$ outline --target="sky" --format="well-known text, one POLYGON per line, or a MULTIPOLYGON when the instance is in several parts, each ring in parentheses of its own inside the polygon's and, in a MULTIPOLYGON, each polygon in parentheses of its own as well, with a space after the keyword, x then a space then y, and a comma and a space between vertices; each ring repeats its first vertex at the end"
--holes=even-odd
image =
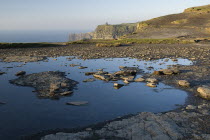
POLYGON ((183 12, 183 10, 190 7, 210 4, 210 0, 0 0, 0 30, 11 30, 9 31, 18 30, 89 30, 91 31, 95 29, 97 25, 106 23, 107 21, 109 24, 132 23, 170 14, 183 12))

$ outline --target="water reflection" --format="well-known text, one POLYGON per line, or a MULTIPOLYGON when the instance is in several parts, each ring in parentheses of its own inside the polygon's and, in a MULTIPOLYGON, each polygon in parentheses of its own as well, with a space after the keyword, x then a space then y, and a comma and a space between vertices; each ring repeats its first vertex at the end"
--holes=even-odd
POLYGON ((171 65, 192 65, 193 63, 186 59, 179 59, 175 62, 171 60, 164 59, 152 61, 145 61, 127 58, 117 58, 84 60, 78 59, 66 59, 70 57, 60 57, 56 58, 49 58, 48 61, 42 62, 33 62, 22 65, 24 63, 8 63, 0 62, 0 70, 8 73, 0 76, 0 82, 1 88, 0 97, 0 101, 7 103, 0 106, 1 123, 0 128, 0 139, 15 139, 19 136, 35 133, 43 130, 61 128, 69 128, 83 126, 116 118, 116 117, 145 111, 156 112, 161 112, 175 109, 177 104, 184 104, 187 95, 184 91, 159 83, 158 87, 154 88, 146 87, 144 83, 132 83, 117 90, 113 88, 113 82, 106 82, 99 80, 92 82, 83 82, 84 79, 92 78, 92 76, 86 76, 84 72, 93 72, 98 69, 102 69, 111 73, 119 71, 119 66, 137 67, 146 72, 150 73, 156 70, 167 68, 171 65), (22 70, 27 71, 27 74, 36 73, 46 71, 58 71, 66 72, 66 76, 71 79, 78 81, 80 83, 72 96, 63 98, 59 100, 39 99, 36 97, 36 93, 31 92, 35 89, 28 87, 22 87, 9 84, 9 80, 16 78, 15 73, 22 70), (66 103, 73 101, 88 101, 89 105, 80 107, 76 106, 67 106, 66 103), (88 67, 84 69, 79 69, 80 66, 88 67), (79 66, 71 67, 72 63, 79 66), (148 67, 153 67, 152 69, 148 69, 148 67))

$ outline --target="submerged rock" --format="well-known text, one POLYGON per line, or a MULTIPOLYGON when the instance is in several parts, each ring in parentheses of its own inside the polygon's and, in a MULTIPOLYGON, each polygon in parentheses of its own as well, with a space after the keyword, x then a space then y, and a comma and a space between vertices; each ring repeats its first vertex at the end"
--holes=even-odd
POLYGON ((67 78, 65 77, 65 73, 63 72, 53 71, 49 71, 47 72, 43 72, 26 75, 24 75, 16 79, 10 81, 10 83, 22 86, 29 86, 34 87, 39 94, 38 95, 39 97, 43 97, 48 98, 57 97, 66 95, 71 94, 73 89, 73 88, 79 83, 75 81, 67 78))
POLYGON ((0 76, 1 75, 5 74, 5 72, 0 72, 0 76))
POLYGON ((70 105, 79 106, 83 105, 87 105, 89 103, 86 101, 76 101, 74 102, 68 102, 65 104, 70 105))
POLYGON ((210 100, 210 87, 206 86, 201 86, 203 87, 198 87, 197 91, 198 91, 200 97, 204 98, 205 99, 210 100))
POLYGON ((15 74, 17 76, 21 76, 26 74, 26 72, 24 71, 20 71, 15 74))
POLYGON ((96 80, 92 78, 87 79, 83 80, 83 82, 92 82, 96 80))
POLYGON ((0 100, 0 104, 2 104, 2 105, 7 103, 5 102, 1 102, 0 100))

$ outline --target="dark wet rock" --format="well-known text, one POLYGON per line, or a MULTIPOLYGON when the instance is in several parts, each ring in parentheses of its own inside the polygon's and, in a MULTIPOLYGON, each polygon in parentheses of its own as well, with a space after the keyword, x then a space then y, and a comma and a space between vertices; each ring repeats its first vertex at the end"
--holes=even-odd
POLYGON ((4 62, 34 62, 41 61, 46 59, 46 57, 42 56, 9 56, 3 59, 4 62))
POLYGON ((65 104, 69 105, 78 106, 87 105, 89 103, 86 101, 76 101, 72 102, 68 102, 65 104))
POLYGON ((34 87, 39 94, 37 95, 40 97, 44 97, 49 98, 54 97, 58 97, 65 93, 66 94, 72 91, 78 83, 78 82, 75 81, 67 78, 65 77, 65 73, 63 72, 53 71, 49 71, 47 72, 43 72, 26 75, 24 75, 16 79, 10 81, 10 83, 22 86, 27 86, 34 87))
POLYGON ((135 70, 126 70, 124 71, 119 71, 114 73, 114 74, 120 76, 118 75, 127 76, 132 75, 136 75, 137 71, 135 70))
POLYGON ((163 72, 161 71, 155 71, 154 70, 153 75, 163 75, 163 72))
POLYGON ((210 87, 208 86, 201 86, 203 87, 199 87, 198 86, 197 91, 199 94, 199 96, 205 99, 210 100, 210 87))
POLYGON ((20 71, 15 74, 17 76, 21 76, 26 74, 26 72, 24 71, 20 71))
POLYGON ((186 80, 179 80, 178 83, 179 86, 186 87, 190 87, 190 83, 186 80))
POLYGON ((139 72, 142 70, 137 67, 126 67, 128 66, 121 67, 123 66, 119 67, 120 69, 120 70, 124 71, 128 71, 139 72))
POLYGON ((80 69, 85 69, 89 67, 79 66, 81 67, 77 67, 80 69))
POLYGON ((153 74, 154 75, 166 75, 179 74, 180 72, 180 70, 176 68, 171 68, 173 69, 163 69, 158 71, 154 71, 153 74))
POLYGON ((85 72, 86 77, 87 76, 92 75, 98 72, 85 72))
POLYGON ((0 75, 7 74, 4 72, 0 72, 0 75))

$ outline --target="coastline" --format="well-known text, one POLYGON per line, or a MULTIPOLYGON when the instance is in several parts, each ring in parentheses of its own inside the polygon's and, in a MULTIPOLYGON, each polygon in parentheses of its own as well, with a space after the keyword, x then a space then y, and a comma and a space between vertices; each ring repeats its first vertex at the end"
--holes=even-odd
MULTIPOLYGON (((125 132, 121 133, 122 128, 126 128, 128 126, 123 123, 130 123, 130 127, 137 123, 131 123, 130 120, 137 120, 141 119, 140 123, 151 123, 151 121, 155 124, 158 122, 154 120, 163 118, 167 120, 167 116, 178 116, 173 122, 173 124, 179 123, 184 124, 178 129, 174 129, 174 135, 176 131, 176 133, 178 138, 186 139, 195 137, 191 134, 198 134, 198 138, 208 138, 205 134, 209 133, 208 121, 209 113, 209 107, 210 109, 209 101, 194 96, 197 87, 204 84, 209 84, 208 80, 210 75, 209 65, 210 63, 209 55, 210 47, 206 44, 195 43, 193 44, 134 44, 126 46, 115 47, 107 48, 108 47, 99 48, 92 44, 74 44, 67 46, 66 45, 60 46, 32 48, 19 48, 1 49, 0 55, 0 59, 3 59, 9 56, 46 56, 50 57, 63 56, 79 56, 83 59, 91 59, 115 57, 130 57, 139 59, 150 60, 164 58, 178 58, 178 57, 191 59, 196 62, 194 66, 179 66, 179 69, 183 71, 180 75, 166 76, 157 76, 153 75, 153 77, 158 78, 162 82, 168 85, 171 85, 177 88, 180 88, 176 83, 176 80, 180 79, 189 80, 192 86, 191 88, 181 88, 182 89, 188 92, 189 94, 185 105, 177 109, 168 112, 155 114, 153 113, 142 113, 134 115, 128 115, 128 117, 124 117, 114 120, 91 126, 84 128, 74 129, 77 131, 69 130, 60 130, 44 132, 25 138, 32 139, 39 139, 44 136, 48 134, 54 134, 60 131, 68 132, 67 134, 59 133, 55 135, 46 136, 44 140, 47 139, 60 138, 71 137, 69 136, 80 137, 85 134, 86 138, 93 137, 109 137, 115 139, 125 137, 126 140, 130 138, 123 136, 125 132), (115 133, 110 133, 110 130, 106 130, 102 128, 108 128, 112 129, 116 126, 119 126, 118 130, 119 134, 122 133, 118 137, 114 137, 115 133), (179 134, 178 131, 180 129, 185 129, 190 133, 183 134, 184 131, 179 134), (194 106, 197 108, 188 110, 186 107, 189 104, 194 106), (203 126, 199 126, 195 122, 202 121, 203 126), (84 130, 84 133, 80 133, 68 134, 71 132, 79 132, 84 130), (144 120, 150 116, 154 116, 149 120, 144 120), (192 130, 191 126, 192 124, 196 126, 192 130), (195 120, 187 123, 187 121, 190 119, 195 120), (106 136, 102 134, 111 134, 106 136), (200 133, 204 131, 204 134, 200 133), (205 131, 202 129, 206 128, 205 131), (188 116, 187 118, 183 116, 188 116), (203 118, 200 120, 198 119, 203 118)), ((170 126, 170 120, 164 122, 162 119, 161 123, 165 124, 165 128, 160 130, 164 130, 170 126)), ((143 137, 147 136, 145 134, 152 136, 149 132, 141 134, 143 137)), ((161 134, 169 135, 168 133, 161 131, 161 134)), ((126 135, 136 136, 130 132, 126 135)), ((133 130, 137 128, 141 131, 141 127, 134 127, 133 130)))

